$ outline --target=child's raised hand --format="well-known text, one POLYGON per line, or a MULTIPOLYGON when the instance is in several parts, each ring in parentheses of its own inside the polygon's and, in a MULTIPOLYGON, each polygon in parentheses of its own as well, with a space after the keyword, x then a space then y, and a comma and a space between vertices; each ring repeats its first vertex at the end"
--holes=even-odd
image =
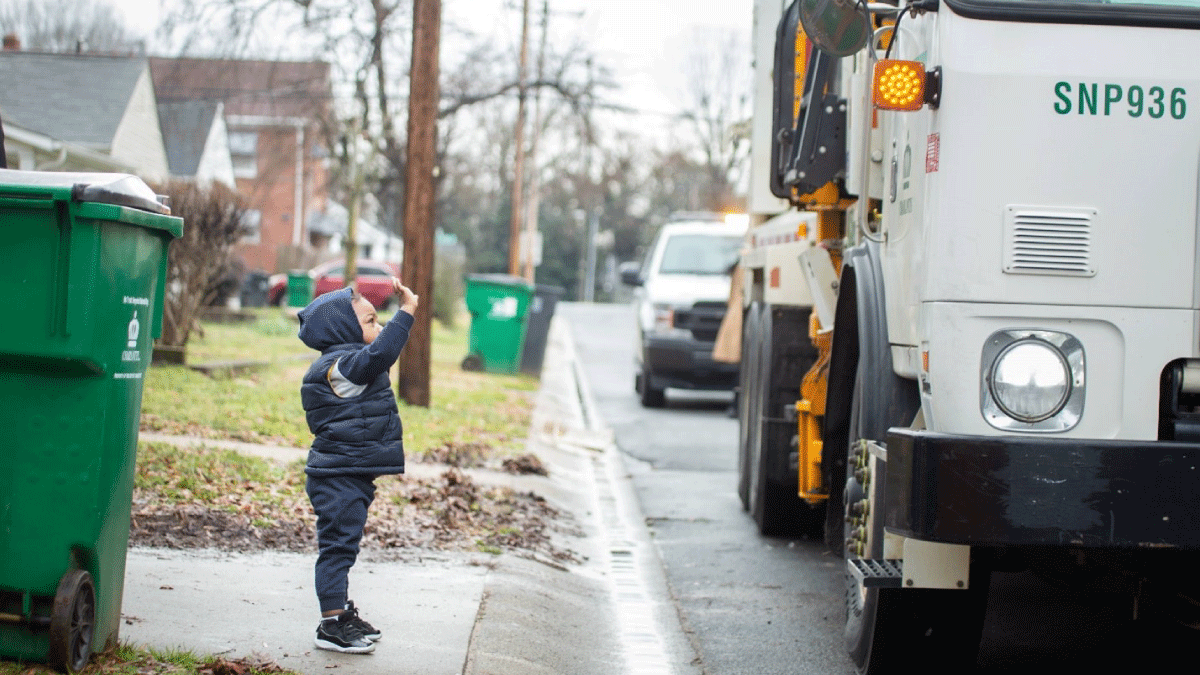
POLYGON ((392 280, 393 289, 400 299, 401 305, 401 310, 415 316, 415 312, 419 303, 419 298, 412 290, 402 284, 400 279, 393 277, 392 280))

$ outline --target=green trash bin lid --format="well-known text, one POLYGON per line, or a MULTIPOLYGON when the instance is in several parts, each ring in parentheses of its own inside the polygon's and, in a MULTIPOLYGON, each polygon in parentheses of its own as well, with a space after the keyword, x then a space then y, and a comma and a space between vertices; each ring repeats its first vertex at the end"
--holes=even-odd
MULTIPOLYGON (((141 178, 130 174, 106 173, 20 171, 0 168, 0 196, 47 198, 125 207, 158 215, 171 215, 171 210, 141 178)), ((176 219, 138 219, 140 225, 156 226, 169 231, 176 237, 182 236, 182 223, 176 219)))

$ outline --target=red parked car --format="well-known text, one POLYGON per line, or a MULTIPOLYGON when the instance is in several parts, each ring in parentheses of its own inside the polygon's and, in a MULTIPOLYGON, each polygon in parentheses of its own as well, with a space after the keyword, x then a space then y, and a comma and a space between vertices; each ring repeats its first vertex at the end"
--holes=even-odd
MULTIPOLYGON (((356 262, 357 272, 357 288, 360 294, 369 300, 377 309, 386 310, 395 309, 397 300, 391 285, 391 277, 400 275, 398 268, 390 263, 372 260, 360 260, 356 262)), ((308 272, 313 281, 313 297, 343 288, 344 259, 336 259, 316 266, 308 272)), ((275 307, 287 304, 287 274, 277 274, 270 277, 271 284, 268 290, 268 302, 275 307)))

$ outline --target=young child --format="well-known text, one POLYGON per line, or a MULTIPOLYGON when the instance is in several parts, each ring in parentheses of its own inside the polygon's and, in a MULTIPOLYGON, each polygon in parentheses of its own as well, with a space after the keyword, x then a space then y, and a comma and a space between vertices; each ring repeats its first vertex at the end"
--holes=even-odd
POLYGON ((370 653, 383 634, 360 617, 353 603, 347 599, 349 571, 356 560, 368 510, 375 493, 374 479, 378 476, 404 473, 401 421, 388 373, 408 339, 419 297, 393 277, 393 288, 401 300, 401 308, 384 327, 379 325, 373 304, 348 288, 321 295, 300 312, 299 338, 308 346, 321 352, 303 379, 301 397, 309 427, 315 437, 308 456, 306 490, 317 517, 318 557, 315 566, 315 586, 322 616, 316 631, 315 644, 318 648, 348 653, 370 653))

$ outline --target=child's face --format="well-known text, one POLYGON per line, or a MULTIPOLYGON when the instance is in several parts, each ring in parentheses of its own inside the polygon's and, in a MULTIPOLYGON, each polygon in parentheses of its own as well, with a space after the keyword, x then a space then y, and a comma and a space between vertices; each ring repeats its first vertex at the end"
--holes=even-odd
POLYGON ((351 302, 363 332, 363 339, 364 343, 369 344, 373 343, 383 328, 378 323, 376 312, 370 301, 360 296, 351 302))

